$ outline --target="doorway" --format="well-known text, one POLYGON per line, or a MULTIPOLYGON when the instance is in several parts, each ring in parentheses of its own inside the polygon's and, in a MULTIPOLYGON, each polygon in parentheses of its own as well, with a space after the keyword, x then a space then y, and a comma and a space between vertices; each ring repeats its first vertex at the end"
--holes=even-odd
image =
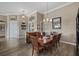
POLYGON ((9 37, 12 38, 19 38, 19 30, 18 21, 15 20, 11 20, 9 23, 9 37))

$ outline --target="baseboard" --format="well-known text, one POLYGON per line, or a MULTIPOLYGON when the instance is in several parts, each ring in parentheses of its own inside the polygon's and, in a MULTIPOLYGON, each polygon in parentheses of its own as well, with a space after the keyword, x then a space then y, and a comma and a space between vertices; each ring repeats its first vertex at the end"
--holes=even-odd
POLYGON ((76 43, 73 43, 65 41, 60 41, 60 42, 72 45, 76 46, 76 43))

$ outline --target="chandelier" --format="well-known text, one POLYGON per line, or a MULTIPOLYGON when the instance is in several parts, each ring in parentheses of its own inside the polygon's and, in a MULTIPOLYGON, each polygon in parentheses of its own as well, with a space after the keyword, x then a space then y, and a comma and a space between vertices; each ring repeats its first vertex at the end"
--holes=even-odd
POLYGON ((52 18, 51 20, 48 16, 48 2, 46 3, 47 7, 47 11, 46 16, 43 20, 43 22, 52 22, 52 18))

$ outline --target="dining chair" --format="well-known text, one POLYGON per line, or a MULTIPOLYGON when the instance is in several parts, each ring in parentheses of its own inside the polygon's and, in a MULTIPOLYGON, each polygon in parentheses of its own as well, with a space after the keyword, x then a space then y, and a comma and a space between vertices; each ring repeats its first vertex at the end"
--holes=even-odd
POLYGON ((53 49, 52 48, 53 40, 53 35, 49 35, 51 36, 47 36, 50 38, 46 40, 51 40, 46 44, 45 45, 45 50, 53 49))
POLYGON ((59 36, 55 35, 51 38, 53 38, 52 41, 52 46, 56 46, 57 48, 57 43, 58 37, 59 36))
POLYGON ((26 34, 26 43, 28 43, 29 45, 30 41, 30 36, 28 32, 26 34))
POLYGON ((58 38, 57 42, 59 45, 61 37, 61 32, 59 35, 58 33, 58 38))
POLYGON ((32 57, 34 55, 34 51, 36 51, 39 56, 39 52, 44 49, 44 47, 38 44, 38 37, 31 36, 32 48, 32 57))

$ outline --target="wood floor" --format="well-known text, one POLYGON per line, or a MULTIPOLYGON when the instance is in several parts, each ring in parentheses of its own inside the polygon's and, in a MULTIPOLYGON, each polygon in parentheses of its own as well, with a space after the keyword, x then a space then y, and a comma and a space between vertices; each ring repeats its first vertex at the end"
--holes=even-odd
MULTIPOLYGON (((4 39, 0 39, 0 56, 32 56, 32 48, 31 44, 26 44, 24 39, 10 39, 8 40, 4 39)), ((63 43, 60 43, 60 47, 59 44, 57 47, 53 47, 51 50, 50 48, 46 51, 40 53, 39 56, 75 56, 75 46, 63 43)), ((37 56, 37 54, 35 51, 34 55, 37 56)))

